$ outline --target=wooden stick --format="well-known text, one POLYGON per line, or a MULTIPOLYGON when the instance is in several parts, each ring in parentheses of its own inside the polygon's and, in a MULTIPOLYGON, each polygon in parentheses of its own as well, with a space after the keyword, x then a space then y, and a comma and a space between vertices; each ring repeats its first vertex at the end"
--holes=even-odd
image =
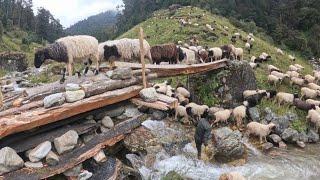
POLYGON ((144 49, 144 36, 142 27, 140 27, 140 38, 139 36, 140 44, 140 54, 141 58, 142 70, 142 76, 143 84, 144 88, 147 88, 147 84, 145 74, 145 62, 144 58, 145 54, 144 49))

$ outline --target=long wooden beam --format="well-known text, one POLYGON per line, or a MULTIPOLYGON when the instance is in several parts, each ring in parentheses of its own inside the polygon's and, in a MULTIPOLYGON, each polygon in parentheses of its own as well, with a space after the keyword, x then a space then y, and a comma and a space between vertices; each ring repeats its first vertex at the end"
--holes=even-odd
MULTIPOLYGON (((196 64, 190 65, 180 64, 168 65, 164 65, 146 64, 146 68, 149 69, 152 73, 156 73, 159 77, 169 77, 176 76, 193 74, 202 73, 222 68, 226 66, 227 66, 228 60, 224 59, 222 60, 221 60, 209 63, 196 64)), ((129 67, 133 69, 142 69, 142 64, 123 62, 116 62, 115 65, 117 67, 129 67)), ((99 70, 104 71, 108 70, 106 69, 108 68, 102 68, 99 70)))
POLYGON ((55 166, 50 166, 39 169, 32 169, 26 168, 6 174, 2 178, 0 175, 0 179, 3 178, 6 180, 18 180, 22 179, 35 180, 44 179, 55 175, 60 174, 69 169, 81 163, 97 154, 101 149, 115 145, 119 141, 123 140, 125 134, 130 132, 141 125, 141 121, 140 117, 135 117, 133 118, 118 124, 112 129, 105 133, 100 134, 96 135, 93 139, 84 145, 77 148, 72 151, 62 155, 60 158, 59 164, 55 166))
POLYGON ((82 100, 74 103, 66 103, 61 106, 47 109, 43 108, 40 108, 22 113, 18 115, 13 115, 1 118, 0 121, 0 139, 1 139, 8 135, 28 130, 51 123, 59 121, 79 114, 83 113, 109 105, 113 104, 132 98, 138 95, 143 86, 131 86, 129 87, 112 91, 109 91, 105 93, 88 98, 82 100))

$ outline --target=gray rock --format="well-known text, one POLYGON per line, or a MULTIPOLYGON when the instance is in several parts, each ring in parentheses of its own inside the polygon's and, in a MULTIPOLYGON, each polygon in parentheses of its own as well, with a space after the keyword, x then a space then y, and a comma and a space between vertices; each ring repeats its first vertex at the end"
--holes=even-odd
POLYGON ((105 116, 102 121, 102 125, 106 128, 109 128, 110 129, 114 127, 114 125, 113 121, 109 116, 105 116))
POLYGON ((82 139, 84 143, 87 143, 92 140, 95 136, 93 133, 89 133, 82 135, 82 139))
POLYGON ((110 131, 110 129, 103 126, 100 126, 100 129, 102 133, 106 133, 110 131))
POLYGON ((279 144, 279 148, 282 149, 287 149, 287 145, 282 141, 280 141, 279 144))
POLYGON ((132 118, 137 116, 141 114, 138 109, 137 107, 133 106, 130 106, 126 107, 124 114, 127 118, 132 118))
POLYGON ((308 142, 311 143, 315 143, 319 141, 319 134, 315 132, 315 131, 310 129, 310 131, 309 129, 307 136, 308 134, 308 142))
POLYGON ((98 123, 94 120, 92 119, 90 120, 86 120, 82 123, 87 124, 94 124, 98 123))
POLYGON ((107 77, 111 78, 112 77, 113 71, 111 70, 112 71, 107 71, 106 74, 107 77))
POLYGON ((104 111, 106 112, 99 113, 95 115, 94 114, 94 119, 98 121, 99 120, 103 119, 106 116, 110 116, 108 117, 114 118, 118 116, 121 116, 125 111, 125 107, 121 106, 118 107, 110 110, 104 111))
POLYGON ((87 120, 94 120, 94 115, 90 115, 85 118, 87 120))
POLYGON ((72 130, 69 131, 63 135, 59 137, 54 139, 54 144, 56 149, 59 155, 65 152, 73 149, 77 144, 77 142, 79 137, 76 131, 72 130))
POLYGON ((266 151, 271 150, 269 149, 273 148, 273 144, 269 142, 267 142, 263 144, 262 147, 263 150, 266 151))
POLYGON ((157 120, 162 120, 166 118, 167 116, 168 115, 164 112, 159 110, 152 110, 152 119, 157 120))
POLYGON ((126 68, 117 68, 114 70, 113 71, 111 78, 111 79, 120 80, 131 79, 133 75, 132 74, 132 69, 128 67, 124 67, 126 68))
POLYGON ((68 177, 71 176, 79 176, 79 175, 81 172, 82 168, 82 164, 80 164, 76 166, 70 169, 69 169, 63 173, 64 175, 68 177))
POLYGON ((0 150, 0 175, 4 174, 5 173, 17 170, 23 167, 24 166, 24 162, 22 159, 12 148, 8 147, 5 147, 0 150))
POLYGON ((107 158, 104 152, 102 151, 104 150, 100 150, 93 158, 97 163, 101 163, 106 161, 107 159, 107 158))
POLYGON ((299 140, 299 135, 298 131, 291 128, 286 128, 288 129, 285 129, 281 136, 282 138, 285 142, 294 143, 299 140))
POLYGON ((296 142, 297 146, 299 146, 301 148, 305 148, 305 146, 306 146, 304 142, 300 141, 298 141, 296 142))
POLYGON ((71 103, 84 99, 85 95, 85 92, 82 90, 78 90, 76 91, 66 91, 66 101, 69 103, 71 103))
POLYGON ((59 156, 53 152, 51 150, 46 157, 46 163, 51 166, 54 166, 58 164, 59 162, 59 156))
POLYGON ((281 137, 276 134, 272 134, 267 137, 271 140, 272 143, 277 144, 281 141, 282 141, 281 137))
POLYGON ((273 119, 274 120, 276 116, 268 106, 266 109, 265 107, 265 111, 264 109, 266 115, 265 116, 265 120, 268 122, 266 123, 270 123, 273 119))
POLYGON ((78 180, 86 180, 91 178, 93 174, 90 172, 86 170, 85 170, 81 172, 78 177, 78 180))
POLYGON ((307 143, 309 139, 308 135, 304 132, 300 132, 302 133, 299 133, 299 141, 301 141, 305 143, 307 143))
POLYGON ((253 120, 251 121, 260 122, 260 113, 258 108, 257 107, 253 107, 248 109, 249 115, 249 117, 253 120))
POLYGON ((139 94, 142 99, 147 102, 154 102, 158 100, 158 95, 155 89, 156 88, 148 88, 141 90, 139 94))
POLYGON ((30 168, 38 169, 43 167, 43 163, 41 162, 31 162, 29 161, 24 163, 25 167, 30 168))
POLYGON ((289 120, 286 116, 282 116, 280 117, 276 117, 271 121, 276 125, 275 129, 275 133, 279 135, 281 135, 284 131, 285 129, 289 128, 290 124, 289 120))
POLYGON ((40 144, 32 150, 30 151, 29 156, 28 155, 30 161, 33 162, 37 162, 46 157, 47 155, 51 150, 52 146, 51 147, 51 143, 50 141, 46 141, 40 144))
POLYGON ((144 163, 142 158, 135 154, 126 154, 125 157, 126 155, 126 159, 128 159, 131 164, 133 167, 133 168, 137 170, 143 166, 144 166, 144 163))
POLYGON ((65 100, 65 94, 63 93, 56 93, 58 94, 53 94, 48 96, 44 98, 44 107, 47 108, 53 107, 55 106, 59 106, 63 104, 64 104, 65 100))
POLYGON ((66 83, 65 90, 68 91, 76 91, 81 89, 82 88, 78 85, 80 84, 76 84, 71 83, 67 84, 66 83))
POLYGON ((216 151, 215 157, 218 161, 222 161, 223 162, 232 160, 240 158, 244 155, 245 151, 245 148, 241 141, 242 137, 242 134, 238 131, 233 131, 228 127, 222 127, 224 128, 220 128, 213 131, 215 143, 216 151))

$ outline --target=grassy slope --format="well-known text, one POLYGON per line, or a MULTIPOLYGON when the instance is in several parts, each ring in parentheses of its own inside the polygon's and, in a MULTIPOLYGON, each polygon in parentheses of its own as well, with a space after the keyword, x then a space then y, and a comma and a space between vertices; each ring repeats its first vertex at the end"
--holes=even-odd
MULTIPOLYGON (((148 36, 148 42, 152 45, 172 42, 176 43, 179 41, 188 42, 188 39, 193 35, 197 35, 201 45, 204 46, 206 45, 210 47, 220 46, 225 44, 229 44, 231 36, 234 32, 240 32, 244 38, 248 33, 241 30, 232 25, 227 18, 218 16, 197 8, 184 7, 176 12, 175 14, 170 14, 169 10, 161 10, 154 13, 153 17, 138 25, 122 35, 118 38, 138 38, 138 30, 140 26, 143 27, 146 36, 148 36), (190 25, 180 30, 177 18, 184 18, 188 17, 188 13, 191 13, 191 22, 200 24, 198 26, 190 25), (214 41, 209 39, 211 33, 206 29, 205 24, 213 24, 216 20, 216 29, 214 32, 219 38, 214 41), (229 36, 220 35, 223 30, 223 26, 229 26, 229 36), (205 14, 205 16, 198 20, 195 16, 205 14)), ((246 51, 244 58, 245 59, 249 60, 252 55, 259 56, 262 52, 266 52, 272 56, 272 61, 268 64, 272 64, 286 72, 289 66, 289 65, 294 63, 289 61, 288 54, 292 54, 296 55, 297 59, 295 63, 298 63, 305 67, 304 71, 302 73, 303 75, 312 73, 312 66, 297 53, 285 51, 285 55, 278 55, 276 52, 276 46, 264 39, 268 39, 262 35, 256 34, 254 48, 249 55, 246 51)), ((299 92, 299 88, 290 86, 288 82, 284 83, 277 87, 270 86, 267 82, 267 64, 264 64, 255 71, 258 87, 261 89, 276 89, 280 91, 292 93, 295 92, 299 92)), ((297 113, 299 117, 298 121, 293 123, 293 127, 301 131, 305 129, 305 120, 306 112, 297 110, 288 106, 283 106, 279 107, 275 102, 265 100, 260 104, 260 108, 271 107, 276 112, 281 115, 289 111, 297 113)), ((244 43, 240 40, 238 40, 236 46, 244 48, 244 43)))

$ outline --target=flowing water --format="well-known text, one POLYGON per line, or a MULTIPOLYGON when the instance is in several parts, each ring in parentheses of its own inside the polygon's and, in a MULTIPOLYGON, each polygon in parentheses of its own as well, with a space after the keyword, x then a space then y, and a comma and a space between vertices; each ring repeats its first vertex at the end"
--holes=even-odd
MULTIPOLYGON (((245 165, 236 167, 231 166, 208 163, 196 159, 196 149, 190 144, 185 145, 180 154, 178 154, 171 156, 164 150, 160 151, 156 156, 156 160, 153 167, 146 168, 144 166, 139 169, 141 174, 143 175, 145 179, 161 179, 169 172, 173 170, 185 178, 209 180, 218 179, 222 173, 231 172, 238 172, 249 180, 265 180, 269 179, 282 180, 316 180, 320 179, 320 145, 316 144, 308 144, 305 149, 300 149, 289 147, 288 150, 274 150, 267 154, 261 152, 252 145, 244 138, 243 143, 247 146, 249 151, 248 156, 248 160, 245 165)), ((148 121, 143 124, 154 133, 162 137, 167 135, 168 133, 172 133, 173 129, 167 127, 163 122, 152 121, 148 121)))

